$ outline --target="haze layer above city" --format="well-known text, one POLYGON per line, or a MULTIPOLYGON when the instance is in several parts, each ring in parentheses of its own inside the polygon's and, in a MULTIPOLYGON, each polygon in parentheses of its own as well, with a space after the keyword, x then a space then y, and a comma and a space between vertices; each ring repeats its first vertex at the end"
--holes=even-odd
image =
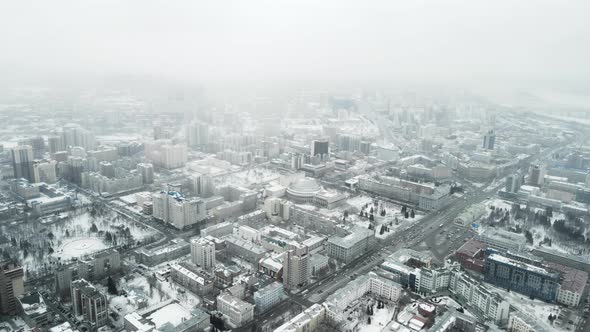
POLYGON ((5 1, 0 7, 0 289, 0 332, 327 332, 489 332, 590 331, 590 3, 586 1, 312 1, 308 0, 248 1, 5 1))

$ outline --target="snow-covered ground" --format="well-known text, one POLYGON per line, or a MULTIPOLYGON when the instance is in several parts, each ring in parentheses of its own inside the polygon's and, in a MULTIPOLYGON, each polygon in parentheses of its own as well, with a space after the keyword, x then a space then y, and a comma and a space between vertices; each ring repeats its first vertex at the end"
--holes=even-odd
POLYGON ((157 236, 157 231, 129 220, 110 210, 105 210, 101 213, 97 213, 93 216, 85 207, 68 213, 63 213, 64 218, 58 219, 54 222, 32 222, 0 226, 0 234, 4 235, 10 241, 14 240, 11 246, 5 248, 12 258, 16 258, 25 268, 25 278, 31 278, 36 277, 38 273, 50 272, 56 265, 57 261, 65 262, 101 250, 117 245, 155 240, 157 236), (110 235, 111 241, 107 240, 107 231, 110 235), (94 223, 96 228, 91 227, 94 223))
MULTIPOLYGON (((176 313, 185 312, 190 312, 194 307, 199 305, 200 301, 199 297, 175 283, 170 279, 162 281, 154 279, 151 285, 146 277, 137 273, 132 273, 118 281, 117 288, 119 291, 123 290, 127 292, 127 295, 123 295, 115 296, 109 295, 109 306, 112 311, 117 313, 121 316, 120 319, 126 315, 142 308, 154 306, 164 301, 172 299, 178 301, 176 313)), ((153 273, 150 270, 146 275, 153 273)))
POLYGON ((512 291, 508 292, 507 290, 500 288, 494 286, 486 283, 486 287, 491 291, 497 292, 513 306, 524 313, 534 318, 539 325, 543 326, 548 331, 566 331, 550 324, 548 317, 551 314, 557 316, 560 310, 559 305, 547 303, 537 299, 533 300, 522 294, 512 291))
POLYGON ((374 209, 374 218, 373 225, 375 225, 376 235, 377 238, 386 238, 396 233, 397 230, 409 227, 425 216, 421 212, 415 211, 415 216, 412 218, 405 219, 405 217, 401 212, 402 206, 391 202, 383 201, 379 201, 378 207, 375 207, 373 199, 368 196, 360 195, 351 198, 347 200, 348 208, 353 208, 353 211, 358 211, 355 213, 351 213, 347 219, 349 221, 360 227, 368 228, 370 222, 368 218, 360 217, 359 213, 362 208, 368 204, 367 212, 369 212, 372 206, 374 209), (389 232, 385 232, 384 234, 380 234, 381 225, 384 225, 389 228, 389 232), (386 212, 385 216, 381 216, 379 212, 380 208, 384 208, 386 212))
POLYGON ((65 239, 62 243, 57 249, 54 254, 60 256, 63 260, 68 260, 93 253, 94 252, 102 250, 110 247, 104 242, 102 237, 75 237, 65 239))
POLYGON ((374 313, 371 317, 371 325, 367 324, 366 318, 361 320, 359 325, 360 331, 367 332, 378 332, 385 331, 387 326, 393 319, 393 314, 395 310, 395 306, 390 305, 386 305, 384 309, 378 309, 375 305, 374 313))

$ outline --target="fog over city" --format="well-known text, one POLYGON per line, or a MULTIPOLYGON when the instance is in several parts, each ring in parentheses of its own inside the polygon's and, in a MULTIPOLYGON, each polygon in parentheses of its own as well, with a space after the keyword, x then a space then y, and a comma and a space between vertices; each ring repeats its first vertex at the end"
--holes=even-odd
POLYGON ((173 1, 138 0, 14 1, 0 3, 0 332, 497 332, 590 332, 590 5, 588 1, 375 0, 173 1))

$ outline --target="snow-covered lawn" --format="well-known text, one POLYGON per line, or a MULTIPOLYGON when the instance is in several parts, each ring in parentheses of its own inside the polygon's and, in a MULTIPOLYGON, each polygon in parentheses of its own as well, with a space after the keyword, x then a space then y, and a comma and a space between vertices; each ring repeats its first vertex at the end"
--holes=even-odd
POLYGON ((138 241, 145 242, 150 242, 157 239, 158 235, 156 230, 134 222, 106 208, 100 213, 91 214, 86 208, 76 210, 61 214, 62 218, 56 218, 54 222, 47 218, 40 222, 32 222, 0 226, 0 234, 13 243, 5 249, 10 256, 18 260, 25 268, 25 278, 31 278, 36 277, 38 273, 48 273, 57 265, 58 261, 62 263, 101 250, 117 245, 134 244, 138 241))
MULTIPOLYGON (((368 204, 366 211, 370 214, 371 206, 374 210, 373 214, 374 218, 373 225, 375 225, 376 233, 376 238, 386 238, 396 233, 397 230, 409 227, 425 216, 421 212, 415 211, 414 218, 405 218, 404 214, 401 213, 402 206, 388 201, 379 201, 377 206, 374 205, 374 201, 372 197, 363 195, 348 198, 347 203, 348 207, 352 207, 357 212, 348 216, 347 220, 360 227, 368 228, 370 222, 368 218, 360 217, 359 214, 362 208, 368 204), (389 232, 385 232, 384 234, 380 234, 381 225, 384 225, 389 228, 389 232), (385 209, 386 214, 383 217, 379 212, 381 208, 385 209), (395 221, 397 218, 397 224, 395 221)), ((408 207, 408 211, 412 210, 408 207)))
POLYGON ((367 318, 360 318, 361 320, 359 324, 360 331, 367 332, 380 332, 385 330, 390 321, 392 321, 395 306, 386 305, 386 307, 382 309, 378 309, 375 305, 374 314, 371 318, 371 325, 367 324, 367 318))
POLYGON ((108 245, 104 243, 103 238, 93 237, 76 237, 74 238, 69 238, 65 239, 62 243, 57 249, 54 254, 60 257, 64 260, 68 260, 89 254, 98 251, 105 249, 109 247, 108 245))

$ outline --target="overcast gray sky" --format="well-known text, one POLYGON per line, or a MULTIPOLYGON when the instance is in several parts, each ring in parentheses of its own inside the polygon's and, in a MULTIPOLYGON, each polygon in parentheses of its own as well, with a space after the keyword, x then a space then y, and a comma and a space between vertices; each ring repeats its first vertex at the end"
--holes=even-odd
POLYGON ((477 1, 473 0, 439 1, 410 0, 404 1, 288 0, 250 1, 245 0, 177 1, 130 0, 126 1, 101 0, 85 1, 33 1, 3 1, 0 10, 0 68, 7 76, 15 73, 136 74, 165 75, 203 80, 246 79, 270 80, 283 79, 429 79, 441 81, 522 80, 572 80, 590 84, 590 51, 590 0, 511 0, 477 1))

